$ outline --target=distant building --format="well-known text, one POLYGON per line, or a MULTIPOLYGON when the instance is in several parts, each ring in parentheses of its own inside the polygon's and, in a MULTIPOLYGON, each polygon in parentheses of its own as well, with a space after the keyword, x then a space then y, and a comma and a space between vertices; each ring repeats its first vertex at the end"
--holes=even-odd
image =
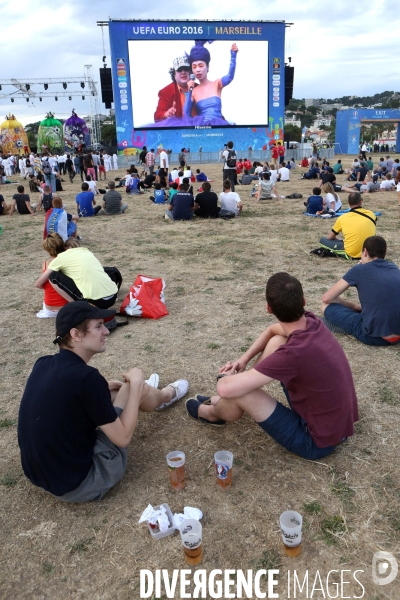
POLYGON ((293 125, 299 127, 301 127, 301 120, 299 119, 295 119, 294 116, 292 117, 285 117, 284 121, 284 125, 293 125))
POLYGON ((320 104, 318 105, 321 110, 330 110, 334 109, 334 108, 339 110, 341 109, 343 105, 340 103, 327 104, 323 103, 325 104, 320 104))
POLYGON ((318 99, 305 99, 305 105, 306 107, 313 106, 317 106, 319 104, 320 100, 318 99))
POLYGON ((332 117, 320 117, 316 119, 313 124, 313 128, 316 129, 323 125, 330 127, 332 121, 332 117))

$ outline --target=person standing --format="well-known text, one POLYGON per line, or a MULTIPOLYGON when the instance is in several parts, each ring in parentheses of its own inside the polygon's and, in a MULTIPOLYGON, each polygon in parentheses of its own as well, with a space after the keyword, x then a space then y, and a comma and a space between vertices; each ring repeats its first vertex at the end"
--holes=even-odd
POLYGON ((90 152, 84 155, 84 162, 86 174, 86 176, 91 176, 91 177, 95 182, 96 180, 96 176, 94 168, 94 164, 92 155, 90 152))
POLYGON ((234 149, 234 143, 230 140, 226 145, 226 147, 223 153, 223 157, 225 161, 223 169, 223 181, 225 182, 226 180, 230 181, 231 187, 231 191, 234 192, 235 187, 236 175, 236 171, 237 155, 234 149))
POLYGON ((68 173, 69 178, 71 183, 73 183, 73 180, 75 176, 74 164, 72 159, 71 158, 70 154, 67 154, 65 164, 65 168, 68 173))
POLYGON ((168 174, 169 165, 169 161, 167 151, 166 153, 165 149, 161 149, 160 151, 159 158, 159 165, 161 169, 164 169, 165 173, 168 174))
POLYGON ((367 158, 366 154, 368 149, 366 144, 365 141, 362 145, 361 150, 362 159, 366 161, 367 159, 367 158))
POLYGON ((49 157, 44 157, 41 165, 41 169, 43 173, 46 184, 50 187, 51 191, 54 193, 56 192, 56 180, 54 171, 49 157))
POLYGON ((99 164, 98 168, 99 176, 99 180, 101 180, 101 174, 105 175, 104 176, 104 180, 106 180, 106 172, 105 165, 104 156, 105 155, 101 154, 99 156, 99 164))
POLYGON ((153 175, 154 168, 155 162, 155 158, 154 149, 152 148, 146 155, 146 159, 145 159, 148 170, 150 175, 153 175))
POLYGON ((98 168, 100 164, 100 160, 99 156, 97 152, 93 152, 92 155, 93 166, 95 173, 95 178, 93 178, 97 181, 99 180, 98 169, 98 168))

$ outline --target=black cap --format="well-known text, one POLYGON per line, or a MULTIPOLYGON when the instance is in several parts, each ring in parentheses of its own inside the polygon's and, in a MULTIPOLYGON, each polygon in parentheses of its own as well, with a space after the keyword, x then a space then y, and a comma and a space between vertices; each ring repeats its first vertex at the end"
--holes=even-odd
POLYGON ((59 343, 62 339, 71 329, 76 327, 88 319, 106 319, 114 316, 116 312, 115 310, 101 309, 93 305, 86 301, 79 301, 71 302, 62 307, 58 313, 56 319, 56 326, 57 336, 53 343, 55 344, 59 343))

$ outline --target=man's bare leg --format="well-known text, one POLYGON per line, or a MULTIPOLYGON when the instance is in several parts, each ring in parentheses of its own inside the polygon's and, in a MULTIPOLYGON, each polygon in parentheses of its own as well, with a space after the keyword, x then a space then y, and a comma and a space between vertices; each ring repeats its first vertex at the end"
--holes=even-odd
POLYGON ((219 396, 212 396, 210 405, 200 404, 198 411, 199 416, 211 421, 216 421, 221 419, 227 421, 238 421, 243 415, 245 411, 248 414, 257 422, 262 422, 274 412, 277 402, 273 397, 260 388, 259 388, 242 397, 231 399, 220 398, 219 396))
MULTIPOLYGON (((175 396, 176 392, 174 388, 170 386, 166 386, 164 389, 159 390, 144 383, 140 399, 139 410, 143 412, 150 412, 164 403, 168 402, 175 396)), ((118 391, 113 401, 114 407, 120 407, 123 411, 128 401, 130 388, 129 383, 124 383, 118 391)))
MULTIPOLYGON (((262 389, 257 389, 243 397, 226 399, 219 396, 210 397, 211 405, 200 405, 198 411, 199 416, 207 419, 210 421, 224 420, 229 421, 234 421, 239 420, 245 411, 257 422, 263 421, 269 417, 275 409, 276 405, 276 400, 262 389)), ((286 343, 287 337, 276 335, 270 339, 265 348, 256 358, 253 367, 277 350, 280 346, 286 343)))

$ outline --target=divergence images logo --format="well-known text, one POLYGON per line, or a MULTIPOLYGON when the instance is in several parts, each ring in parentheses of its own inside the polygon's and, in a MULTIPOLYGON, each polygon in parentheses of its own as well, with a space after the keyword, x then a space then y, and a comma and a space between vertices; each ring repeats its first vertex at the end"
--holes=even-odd
POLYGON ((398 571, 398 564, 396 559, 390 552, 381 551, 374 554, 372 564, 372 577, 375 584, 383 586, 389 584, 396 578, 398 571))

